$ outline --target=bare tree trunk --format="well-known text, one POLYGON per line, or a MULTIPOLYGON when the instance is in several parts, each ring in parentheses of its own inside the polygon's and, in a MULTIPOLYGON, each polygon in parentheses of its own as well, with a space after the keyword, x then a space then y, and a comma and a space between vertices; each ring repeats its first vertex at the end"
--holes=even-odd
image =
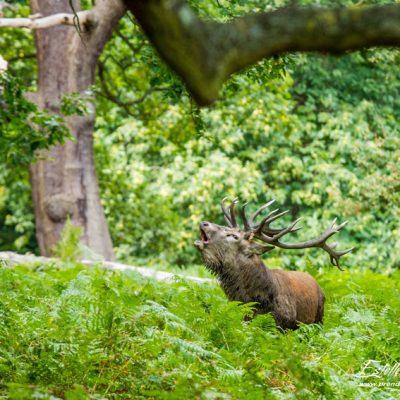
MULTIPOLYGON (((30 172, 36 223, 37 238, 42 255, 50 255, 53 247, 58 240, 65 221, 69 217, 73 223, 83 228, 82 243, 109 260, 114 258, 112 244, 100 198, 93 157, 93 132, 95 117, 94 104, 92 111, 88 116, 68 118, 68 125, 76 141, 67 143, 62 146, 55 146, 44 154, 45 159, 31 166, 30 172)), ((39 70, 38 89, 35 100, 40 108, 45 108, 56 114, 60 112, 60 100, 64 94, 76 91, 83 93, 94 83, 97 60, 107 40, 125 12, 125 8, 119 0, 103 1, 99 0, 93 10, 93 23, 89 26, 81 27, 84 31, 80 36, 74 27, 60 26, 37 30, 35 34, 39 70)), ((32 0, 31 4, 32 12, 46 16, 61 12, 72 12, 68 0, 32 0)), ((79 10, 79 5, 75 3, 75 10, 79 10)))

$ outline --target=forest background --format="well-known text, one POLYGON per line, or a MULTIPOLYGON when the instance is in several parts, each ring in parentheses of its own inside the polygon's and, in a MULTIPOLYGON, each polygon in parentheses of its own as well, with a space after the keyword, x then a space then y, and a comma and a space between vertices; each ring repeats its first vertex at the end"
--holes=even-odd
MULTIPOLYGON (((97 83, 92 89, 96 94, 97 115, 95 137, 95 156, 101 195, 117 258, 126 261, 149 264, 171 264, 186 266, 199 261, 192 245, 200 220, 222 221, 218 202, 225 196, 237 196, 256 205, 274 198, 279 206, 290 209, 293 217, 304 216, 303 236, 315 236, 334 217, 351 220, 340 240, 344 247, 356 246, 354 253, 346 258, 347 266, 382 271, 398 267, 400 260, 399 225, 400 168, 399 101, 399 51, 391 49, 365 50, 342 56, 295 54, 264 61, 236 75, 225 85, 220 99, 215 106, 201 109, 191 100, 182 84, 161 62, 130 16, 126 15, 100 58, 97 83)), ((27 164, 37 143, 37 133, 22 139, 0 160, 0 248, 37 252, 27 164)), ((3 31, 0 40, 3 57, 9 62, 8 73, 10 77, 18 77, 23 91, 35 89, 36 67, 32 31, 15 29, 3 31)), ((282 2, 251 1, 223 2, 192 2, 199 13, 221 19, 275 7, 282 2)), ((302 268, 309 258, 316 267, 327 264, 326 257, 311 249, 304 257, 276 252, 274 262, 288 268, 302 268)), ((29 16, 29 6, 23 0, 4 12, 14 16, 29 16)), ((84 101, 71 94, 64 103, 85 112, 84 101)), ((46 126, 57 126, 60 122, 52 120, 46 126)))
MULTIPOLYGON (((84 267, 74 257, 96 258, 86 247, 75 248, 78 232, 70 227, 55 253, 68 262, 17 266, 0 264, 0 397, 15 399, 182 398, 217 399, 307 399, 311 398, 398 399, 399 334, 400 200, 400 51, 396 49, 368 49, 343 55, 290 54, 266 60, 233 76, 224 86, 219 100, 212 107, 198 108, 181 82, 161 61, 129 13, 121 21, 100 58, 95 85, 84 96, 73 93, 64 97, 62 110, 65 116, 90 112, 93 94, 96 102, 95 157, 101 197, 118 261, 188 274, 207 275, 193 246, 201 219, 223 223, 219 202, 225 196, 251 201, 249 209, 274 198, 278 206, 291 211, 288 218, 304 217, 298 239, 315 237, 336 217, 350 222, 337 238, 341 248, 357 247, 341 261, 345 273, 329 265, 328 255, 317 249, 293 252, 274 250, 265 259, 267 266, 309 271, 321 285, 327 297, 324 325, 301 326, 299 331, 279 334, 268 314, 246 322, 252 306, 228 302, 216 284, 196 284, 180 277, 173 283, 155 282, 132 272, 122 273, 84 267), (365 376, 366 368, 377 375, 365 376)), ((37 65, 32 31, 20 29, 0 30, 0 55, 9 62, 7 72, 0 75, 0 249, 39 254, 27 167, 37 156, 37 150, 70 138, 61 118, 38 111, 24 94, 36 90, 37 65), (33 116, 39 132, 27 121, 33 116)), ((201 16, 224 20, 254 11, 271 10, 287 4, 283 1, 235 1, 191 0, 191 4, 201 16)), ((6 17, 29 16, 29 2, 21 0, 2 10, 6 17)), ((329 7, 337 2, 321 0, 317 4, 329 7)), ((299 3, 307 6, 317 2, 304 0, 299 3)), ((384 4, 384 0, 363 3, 384 4)))

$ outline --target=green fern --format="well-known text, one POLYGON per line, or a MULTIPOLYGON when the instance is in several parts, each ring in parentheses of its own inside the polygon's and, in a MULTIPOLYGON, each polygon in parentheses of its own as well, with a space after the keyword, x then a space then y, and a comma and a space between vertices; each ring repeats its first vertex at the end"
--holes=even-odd
POLYGON ((109 271, 99 268, 87 268, 70 262, 37 267, 0 268, 0 398, 21 399, 97 399, 101 398, 114 399, 290 399, 390 399, 398 398, 398 389, 394 386, 365 387, 360 385, 383 382, 394 384, 399 380, 396 376, 384 375, 381 379, 362 376, 363 365, 373 359, 379 372, 385 365, 394 366, 400 361, 399 310, 400 289, 398 272, 389 277, 370 272, 339 273, 331 269, 322 272, 319 278, 327 297, 325 325, 303 325, 296 331, 283 334, 278 331, 270 315, 261 315, 250 321, 245 319, 253 307, 227 301, 220 288, 214 284, 199 285, 182 279, 170 284, 148 280, 132 271, 109 271))
POLYGON ((78 226, 73 225, 68 217, 63 228, 59 242, 55 246, 52 253, 63 261, 76 261, 81 254, 81 250, 79 247, 79 241, 82 233, 82 229, 78 226))

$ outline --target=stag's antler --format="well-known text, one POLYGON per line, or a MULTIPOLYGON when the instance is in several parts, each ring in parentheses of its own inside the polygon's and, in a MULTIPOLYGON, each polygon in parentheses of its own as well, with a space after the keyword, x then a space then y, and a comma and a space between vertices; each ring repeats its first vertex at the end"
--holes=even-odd
MULTIPOLYGON (((289 210, 278 213, 279 209, 273 210, 257 224, 255 220, 258 216, 262 212, 274 202, 274 199, 261 207, 248 218, 245 212, 246 202, 241 208, 240 212, 245 231, 253 233, 254 237, 273 246, 286 249, 301 249, 315 247, 321 248, 329 254, 331 263, 342 271, 339 262, 340 257, 350 252, 353 248, 342 251, 335 250, 337 243, 329 245, 326 242, 329 238, 341 230, 347 224, 348 220, 338 226, 336 223, 336 217, 331 224, 318 238, 306 241, 295 243, 286 243, 279 241, 284 235, 298 231, 302 227, 295 227, 301 218, 297 219, 288 226, 284 228, 271 228, 270 224, 276 220, 287 214, 289 210)), ((224 205, 225 198, 221 205, 226 220, 231 227, 237 227, 234 211, 234 207, 238 201, 236 198, 229 207, 230 214, 224 205)))
POLYGON ((234 209, 235 206, 238 202, 238 198, 235 198, 231 203, 227 209, 225 206, 225 202, 227 198, 225 197, 221 202, 221 208, 224 215, 224 218, 227 223, 230 227, 234 228, 238 227, 236 220, 234 209))

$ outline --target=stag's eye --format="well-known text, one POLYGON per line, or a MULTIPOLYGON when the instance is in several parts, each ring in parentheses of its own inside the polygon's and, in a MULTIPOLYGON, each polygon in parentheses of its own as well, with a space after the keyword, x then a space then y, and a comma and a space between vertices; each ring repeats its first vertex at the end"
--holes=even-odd
POLYGON ((227 234, 227 237, 232 237, 236 240, 239 240, 239 237, 237 235, 233 234, 227 234))

